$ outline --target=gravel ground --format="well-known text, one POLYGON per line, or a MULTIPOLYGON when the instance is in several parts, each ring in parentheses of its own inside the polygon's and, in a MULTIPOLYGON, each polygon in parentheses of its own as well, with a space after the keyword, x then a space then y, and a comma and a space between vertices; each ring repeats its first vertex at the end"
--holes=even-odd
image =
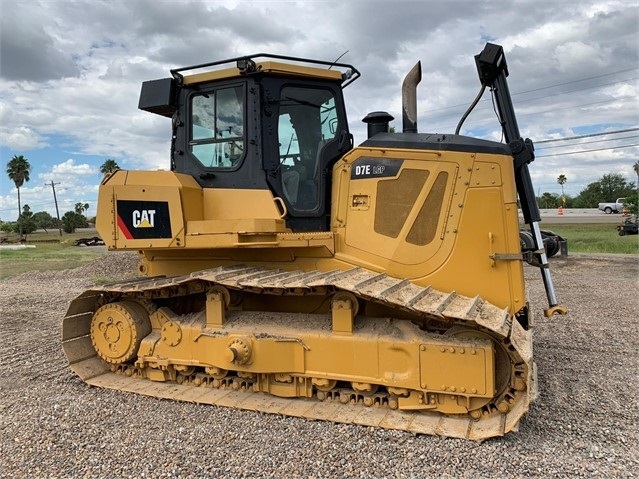
POLYGON ((292 418, 168 401, 88 387, 68 370, 60 345, 60 322, 69 301, 92 283, 94 277, 116 277, 132 270, 137 260, 129 253, 110 253, 88 266, 62 272, 28 273, 0 283, 0 360, 5 369, 0 378, 0 478, 83 477, 87 478, 296 477, 586 477, 639 477, 638 412, 639 307, 637 297, 639 271, 637 257, 576 255, 551 260, 558 297, 571 311, 566 319, 547 319, 540 313, 546 302, 539 271, 527 267, 530 300, 535 303, 535 356, 538 367, 540 397, 522 421, 519 432, 481 443, 292 418))

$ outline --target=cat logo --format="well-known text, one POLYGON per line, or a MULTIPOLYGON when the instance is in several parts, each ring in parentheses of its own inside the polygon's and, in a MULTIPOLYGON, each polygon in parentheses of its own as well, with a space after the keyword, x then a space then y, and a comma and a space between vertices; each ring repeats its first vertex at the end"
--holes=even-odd
POLYGON ((165 201, 117 200, 117 222, 118 228, 126 239, 173 238, 171 226, 169 204, 165 201))
POLYGON ((135 228, 154 228, 154 222, 155 210, 149 209, 147 210, 134 210, 132 213, 132 226, 135 228))

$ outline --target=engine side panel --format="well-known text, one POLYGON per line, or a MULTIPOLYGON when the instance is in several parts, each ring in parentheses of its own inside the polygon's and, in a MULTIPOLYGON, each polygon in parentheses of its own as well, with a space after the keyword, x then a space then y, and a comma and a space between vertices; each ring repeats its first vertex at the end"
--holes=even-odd
POLYGON ((448 151, 425 151, 358 148, 345 157, 335 168, 334 207, 333 224, 336 237, 336 259, 401 278, 406 278, 418 284, 472 296, 478 295, 496 304, 518 311, 525 305, 525 292, 519 235, 519 222, 511 156, 448 151))

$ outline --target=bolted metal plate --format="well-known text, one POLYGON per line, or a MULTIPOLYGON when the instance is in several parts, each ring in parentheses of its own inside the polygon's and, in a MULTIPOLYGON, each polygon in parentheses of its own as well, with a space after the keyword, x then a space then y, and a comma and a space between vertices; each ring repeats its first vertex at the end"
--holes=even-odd
POLYGON ((457 339, 453 341, 440 341, 423 344, 420 348, 420 376, 423 390, 427 388, 432 391, 439 391, 464 395, 484 397, 493 397, 495 388, 494 373, 494 353, 492 341, 480 339, 469 341, 457 339))

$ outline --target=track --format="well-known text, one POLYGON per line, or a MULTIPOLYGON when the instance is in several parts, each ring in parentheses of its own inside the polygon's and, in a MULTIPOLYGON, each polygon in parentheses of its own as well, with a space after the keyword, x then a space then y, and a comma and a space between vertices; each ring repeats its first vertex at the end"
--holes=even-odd
MULTIPOLYGON (((90 385, 162 398, 345 423, 349 423, 437 435, 481 440, 517 429, 519 420, 536 394, 535 367, 532 361, 532 334, 506 311, 477 298, 470 298, 451 293, 444 293, 362 269, 326 272, 289 272, 237 266, 203 271, 179 278, 148 279, 97 287, 78 296, 71 304, 63 323, 63 347, 71 368, 90 385), (289 398, 254 392, 251 383, 232 375, 221 380, 191 371, 184 375, 178 375, 176 381, 160 382, 138 379, 139 371, 133 364, 109 365, 96 355, 90 338, 91 319, 96 309, 106 303, 128 299, 150 302, 196 294, 215 285, 220 285, 240 294, 271 295, 274 301, 287 297, 312 296, 327 297, 337 292, 349 292, 365 303, 379 305, 396 312, 399 317, 418 318, 422 329, 465 327, 487 334, 506 352, 512 377, 520 377, 520 382, 510 381, 474 418, 467 414, 443 414, 424 411, 411 411, 393 408, 392 396, 383 392, 365 396, 341 386, 326 392, 314 388, 312 398, 289 398)), ((374 325, 377 318, 365 318, 363 323, 374 325)), ((394 320, 407 326, 410 321, 394 320)))

